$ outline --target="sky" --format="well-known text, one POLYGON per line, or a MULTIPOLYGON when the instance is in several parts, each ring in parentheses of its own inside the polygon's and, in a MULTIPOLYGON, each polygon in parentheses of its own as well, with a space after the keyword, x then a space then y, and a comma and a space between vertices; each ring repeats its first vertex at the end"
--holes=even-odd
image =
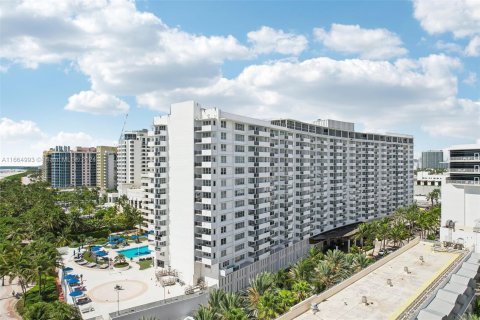
POLYGON ((206 1, 46 0, 0 1, 0 165, 40 165, 42 151, 56 145, 89 146, 117 144, 125 120, 125 130, 150 128, 154 116, 167 114, 171 103, 194 99, 206 107, 217 107, 230 112, 262 119, 291 118, 309 122, 321 118, 354 122, 358 131, 404 133, 414 135, 416 156, 423 150, 442 149, 455 144, 480 143, 480 0, 346 1, 206 1))

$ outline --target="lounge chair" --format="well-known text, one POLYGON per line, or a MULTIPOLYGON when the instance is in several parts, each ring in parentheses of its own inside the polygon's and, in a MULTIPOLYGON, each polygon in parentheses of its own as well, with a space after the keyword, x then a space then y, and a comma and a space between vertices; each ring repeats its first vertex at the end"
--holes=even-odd
POLYGON ((88 264, 88 261, 84 260, 80 260, 82 261, 77 262, 77 264, 81 265, 85 265, 88 264))
POLYGON ((103 264, 98 267, 101 269, 106 269, 110 266, 107 264, 103 264))
POLYGON ((77 262, 81 261, 84 259, 82 258, 74 258, 74 261, 77 262))
POLYGON ((81 311, 82 313, 86 313, 96 310, 92 307, 90 306, 88 307, 82 308, 81 311))
POLYGON ((86 266, 90 268, 92 268, 96 266, 97 264, 93 262, 86 265, 86 266))

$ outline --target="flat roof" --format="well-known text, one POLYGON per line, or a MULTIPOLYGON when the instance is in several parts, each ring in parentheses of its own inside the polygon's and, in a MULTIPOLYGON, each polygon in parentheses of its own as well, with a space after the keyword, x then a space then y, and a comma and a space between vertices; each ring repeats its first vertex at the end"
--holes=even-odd
POLYGON ((460 254, 453 252, 433 252, 431 243, 421 242, 416 245, 329 298, 318 304, 319 311, 315 313, 309 310, 296 318, 301 320, 336 319, 342 320, 373 319, 395 319, 412 304, 415 299, 422 295, 426 288, 434 282, 455 260, 460 254), (367 297, 367 304, 362 303, 362 296, 367 297), (391 279, 392 286, 387 285, 387 279, 391 279), (404 267, 408 267, 409 273, 404 272, 404 267), (424 263, 420 261, 419 256, 424 257, 424 263))

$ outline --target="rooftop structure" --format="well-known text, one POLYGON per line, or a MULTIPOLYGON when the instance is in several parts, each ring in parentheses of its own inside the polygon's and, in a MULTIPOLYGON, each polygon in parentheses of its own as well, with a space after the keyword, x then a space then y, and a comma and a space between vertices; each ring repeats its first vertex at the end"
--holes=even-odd
POLYGON ((354 320, 359 319, 393 319, 402 318, 411 308, 428 296, 430 288, 437 284, 440 279, 464 257, 465 253, 453 251, 449 252, 434 252, 432 243, 419 242, 384 264, 372 271, 367 270, 374 267, 373 265, 366 269, 366 275, 340 290, 330 289, 332 294, 310 299, 307 303, 316 303, 318 311, 312 311, 309 304, 307 308, 311 309, 296 317, 285 314, 281 319, 294 319, 305 320, 328 319, 354 320))
POLYGON ((449 150, 450 157, 449 162, 449 175, 446 180, 446 183, 442 185, 442 212, 440 236, 442 241, 457 242, 469 247, 474 248, 474 251, 480 252, 480 145, 464 145, 451 147, 449 150))

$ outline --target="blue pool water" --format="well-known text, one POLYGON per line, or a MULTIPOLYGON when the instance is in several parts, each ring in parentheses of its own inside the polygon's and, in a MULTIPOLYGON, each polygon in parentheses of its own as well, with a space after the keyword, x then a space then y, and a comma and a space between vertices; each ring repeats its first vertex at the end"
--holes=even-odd
POLYGON ((134 248, 123 250, 116 251, 121 254, 128 258, 133 258, 142 256, 150 254, 151 252, 148 248, 148 246, 143 246, 138 248, 134 248))

